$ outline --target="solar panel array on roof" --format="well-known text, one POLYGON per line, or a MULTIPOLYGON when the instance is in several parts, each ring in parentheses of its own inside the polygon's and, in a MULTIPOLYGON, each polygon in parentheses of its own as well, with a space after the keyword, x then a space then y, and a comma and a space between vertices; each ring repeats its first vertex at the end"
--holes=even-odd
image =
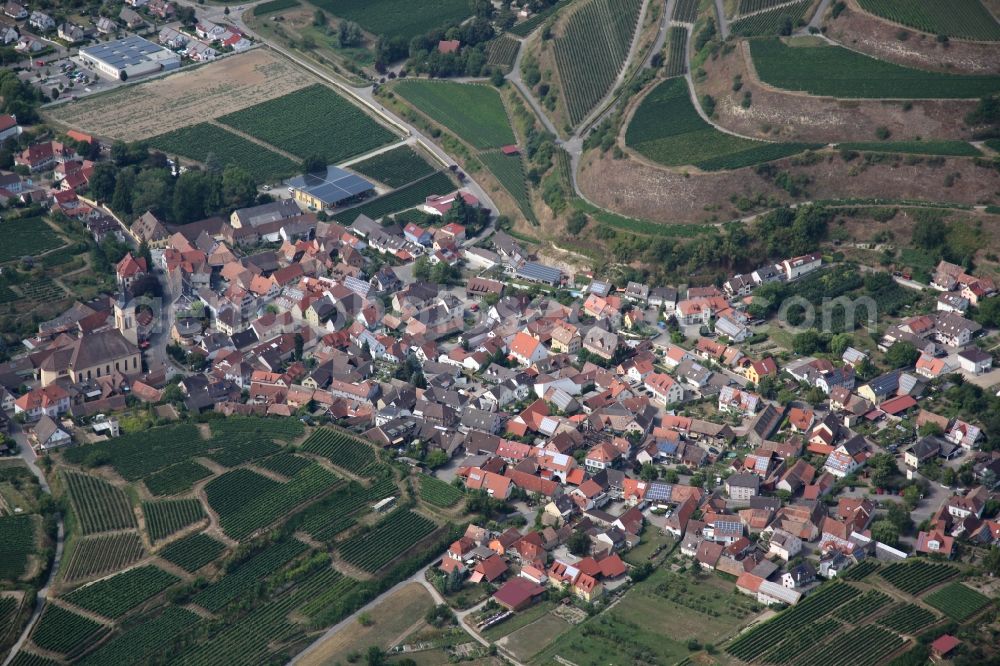
POLYGON ((554 284, 558 284, 562 277, 562 273, 558 269, 533 262, 526 262, 518 271, 519 276, 532 280, 554 284))
POLYGON ((672 485, 658 482, 651 482, 648 487, 645 495, 645 499, 651 501, 670 501, 672 496, 672 485))
POLYGON ((149 56, 163 52, 164 48, 136 35, 132 35, 123 39, 111 41, 80 49, 85 54, 101 60, 112 66, 122 69, 128 66, 140 64, 149 60, 149 56))
POLYGON ((335 205, 341 202, 374 189, 373 185, 363 178, 334 166, 328 166, 326 173, 316 173, 299 176, 288 181, 288 185, 296 189, 304 192, 328 205, 335 205))

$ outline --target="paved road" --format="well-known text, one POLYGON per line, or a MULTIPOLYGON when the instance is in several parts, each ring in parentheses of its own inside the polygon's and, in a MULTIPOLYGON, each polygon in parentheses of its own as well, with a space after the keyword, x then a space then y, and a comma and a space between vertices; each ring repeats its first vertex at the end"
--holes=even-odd
POLYGON ((51 490, 46 478, 37 463, 38 457, 30 443, 26 433, 20 424, 12 420, 11 423, 11 435, 17 443, 19 447, 19 455, 38 480, 41 490, 46 493, 51 494, 51 490))
POLYGON ((729 36, 730 28, 725 12, 724 4, 724 0, 715 0, 715 5, 718 24, 718 30, 723 39, 729 36))

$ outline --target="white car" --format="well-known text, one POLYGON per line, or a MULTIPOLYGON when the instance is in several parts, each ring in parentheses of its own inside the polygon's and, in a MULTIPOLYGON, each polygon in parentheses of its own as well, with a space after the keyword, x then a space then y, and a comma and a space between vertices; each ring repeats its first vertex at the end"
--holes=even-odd
POLYGON ((271 186, 266 184, 262 186, 262 189, 265 191, 269 191, 271 190, 271 186))
POLYGON ((289 193, 294 193, 294 188, 290 186, 287 189, 289 193))

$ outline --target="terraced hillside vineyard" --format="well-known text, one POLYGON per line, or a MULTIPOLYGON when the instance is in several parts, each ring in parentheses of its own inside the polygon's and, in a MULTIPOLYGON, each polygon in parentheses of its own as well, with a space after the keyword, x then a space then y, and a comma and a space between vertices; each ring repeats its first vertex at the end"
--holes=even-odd
POLYGON ((302 445, 303 451, 323 456, 339 467, 360 476, 372 476, 378 472, 381 466, 373 447, 365 442, 340 431, 324 428, 315 431, 302 445))
POLYGON ((380 197, 371 200, 359 206, 341 211, 333 216, 334 221, 350 226, 361 214, 376 220, 380 219, 388 215, 412 208, 423 203, 428 196, 449 194, 457 189, 448 174, 442 171, 438 171, 433 174, 380 197))
POLYGON ((350 165, 350 169, 361 175, 384 184, 389 187, 396 188, 401 187, 421 178, 431 175, 435 169, 419 154, 409 146, 401 146, 350 165))
POLYGON ((129 500, 124 491, 99 478, 74 472, 65 472, 64 477, 74 512, 80 525, 81 533, 86 534, 132 528, 136 526, 136 520, 129 500))
POLYGON ((220 556, 225 549, 225 544, 203 533, 197 533, 173 542, 164 547, 157 555, 189 572, 194 572, 216 559, 220 556))
POLYGON ((580 123, 612 87, 627 58, 640 17, 641 0, 587 0, 567 20, 560 35, 554 41, 556 63, 569 118, 572 125, 580 123))
POLYGON ((77 542, 71 556, 61 567, 60 574, 64 581, 69 582, 102 575, 119 570, 141 559, 144 555, 143 544, 137 532, 131 531, 122 533, 99 535, 82 539, 77 542))
POLYGON ((470 16, 469 4, 464 0, 421 0, 419 6, 415 6, 408 0, 315 0, 312 4, 334 15, 357 23, 365 30, 375 35, 382 35, 388 38, 398 37, 408 42, 413 37, 443 26, 448 23, 459 23, 470 16))
POLYGON ((163 650, 171 645, 175 637, 193 627, 202 619, 196 614, 183 608, 169 607, 154 619, 139 623, 133 628, 113 638, 85 657, 78 663, 82 666, 104 666, 108 664, 119 666, 136 666, 149 663, 163 650))
POLYGON ((207 123, 200 123, 148 139, 148 144, 170 156, 179 155, 207 165, 210 161, 223 166, 234 165, 244 169, 259 182, 273 181, 296 174, 298 165, 282 155, 220 127, 207 123))
POLYGON ((489 42, 487 46, 487 64, 491 66, 508 68, 508 70, 513 67, 520 44, 519 40, 503 35, 489 42))
POLYGON ((436 525, 428 519, 405 509, 399 509, 394 511, 367 532, 352 537, 339 546, 339 554, 347 562, 365 571, 374 573, 380 569, 434 531, 436 525))
POLYGON ((860 6, 866 11, 893 21, 934 35, 941 34, 957 38, 993 41, 1000 40, 1000 25, 979 0, 949 0, 945 2, 930 2, 923 0, 859 0, 860 6))
POLYGON ((769 143, 741 138, 720 132, 703 120, 691 103, 687 83, 684 78, 675 78, 662 82, 644 98, 628 126, 625 136, 626 144, 648 158, 668 166, 694 165, 706 170, 734 169, 777 159, 800 152, 813 146, 796 143, 769 143))
POLYGON ((155 566, 142 566, 78 589, 63 598, 71 604, 107 618, 118 618, 181 579, 155 566))
POLYGON ((697 18, 699 0, 677 0, 671 19, 674 21, 689 23, 694 23, 697 18))
POLYGON ((496 148, 515 143, 515 138, 501 98, 496 89, 488 85, 435 81, 402 81, 394 86, 393 91, 422 112, 473 146, 480 149, 496 148))
POLYGON ((202 503, 196 499, 179 499, 173 500, 146 501, 142 503, 142 510, 145 517, 147 531, 152 541, 157 541, 198 522, 206 518, 202 503))
POLYGON ((769 9, 777 5, 786 4, 789 0, 740 0, 738 7, 738 15, 743 15, 769 9))
POLYGON ((497 179, 506 190, 511 194, 525 218, 536 226, 538 221, 531 206, 530 195, 521 155, 506 155, 499 150, 481 152, 479 158, 482 163, 497 179))
POLYGON ((735 21, 731 25, 731 32, 736 35, 753 36, 788 34, 797 27, 804 18, 806 12, 813 3, 813 0, 803 0, 793 4, 780 6, 770 10, 760 12, 735 21))
POLYGON ((688 31, 687 27, 677 26, 670 27, 668 38, 668 54, 664 68, 666 76, 671 77, 683 75, 687 70, 687 60, 686 53, 687 49, 688 31))
POLYGON ((419 476, 420 493, 420 497, 433 505, 445 508, 453 506, 459 502, 463 496, 463 492, 454 486, 434 477, 426 475, 419 476))
POLYGON ((925 598, 926 603, 941 611, 956 621, 962 622, 973 616, 991 603, 989 598, 965 585, 956 582, 948 585, 932 593, 928 594, 925 598))
POLYGON ((36 550, 37 532, 37 521, 36 517, 29 515, 0 516, 0 579, 15 580, 26 573, 29 556, 36 550))
POLYGON ((904 67, 866 56, 841 47, 826 45, 819 46, 805 45, 790 47, 778 39, 751 40, 750 45, 755 67, 761 80, 778 88, 846 98, 978 98, 1000 90, 1000 76, 981 76, 938 73, 904 67))
POLYGON ((0 264, 27 256, 34 256, 61 246, 63 242, 41 217, 21 217, 4 221, 4 241, 0 246, 0 264))
POLYGON ((317 84, 221 117, 217 121, 301 158, 317 155, 330 164, 373 150, 394 140, 395 135, 331 89, 322 85, 317 84))
POLYGON ((41 649, 64 655, 67 659, 71 659, 95 643, 109 631, 108 627, 95 621, 52 604, 47 604, 31 635, 31 641, 41 649))
POLYGON ((160 496, 178 494, 190 490, 194 483, 211 475, 210 471, 201 464, 189 460, 168 467, 145 478, 143 482, 152 495, 160 496))

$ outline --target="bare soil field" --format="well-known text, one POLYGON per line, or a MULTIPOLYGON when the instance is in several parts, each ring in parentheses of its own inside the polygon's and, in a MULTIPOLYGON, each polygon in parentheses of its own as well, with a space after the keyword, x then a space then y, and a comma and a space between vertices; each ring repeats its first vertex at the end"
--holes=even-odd
POLYGON ((824 25, 827 29, 826 36, 849 48, 883 60, 906 66, 937 71, 971 74, 994 74, 1000 71, 1000 50, 995 43, 952 40, 946 45, 939 44, 934 36, 903 27, 863 12, 855 0, 848 0, 848 7, 835 19, 827 18, 824 25), (903 34, 908 35, 905 40, 898 39, 903 34))
MULTIPOLYGON (((734 196, 772 195, 785 202, 790 200, 786 193, 751 169, 737 171, 687 175, 641 163, 636 160, 613 160, 610 155, 602 157, 595 152, 585 156, 578 179, 579 185, 588 199, 601 206, 627 216, 665 222, 704 222, 713 214, 724 220, 743 216, 729 201, 734 196)), ((1000 174, 993 168, 977 166, 969 159, 945 159, 932 163, 927 159, 910 164, 904 157, 875 164, 866 164, 859 158, 847 163, 834 153, 828 153, 823 159, 812 165, 794 165, 795 157, 772 163, 776 170, 807 176, 812 181, 805 186, 806 199, 885 198, 977 204, 997 200, 1000 189, 1000 174)))
POLYGON ((284 95, 317 82, 313 77, 267 49, 260 48, 172 75, 131 86, 126 86, 109 93, 62 105, 47 111, 46 115, 57 123, 105 138, 133 141, 144 139, 223 115, 284 95))
POLYGON ((708 78, 696 85, 699 97, 707 93, 716 99, 716 122, 727 129, 746 136, 774 140, 814 142, 874 141, 876 128, 884 126, 889 129, 894 140, 925 138, 968 140, 971 136, 969 129, 955 119, 962 118, 976 103, 970 100, 912 100, 910 110, 904 111, 904 102, 887 100, 842 100, 780 90, 762 83, 757 77, 745 40, 734 51, 703 63, 708 78), (740 103, 746 91, 752 92, 752 105, 744 109, 740 103), (737 93, 731 89, 736 75, 742 76, 743 87, 737 93))

